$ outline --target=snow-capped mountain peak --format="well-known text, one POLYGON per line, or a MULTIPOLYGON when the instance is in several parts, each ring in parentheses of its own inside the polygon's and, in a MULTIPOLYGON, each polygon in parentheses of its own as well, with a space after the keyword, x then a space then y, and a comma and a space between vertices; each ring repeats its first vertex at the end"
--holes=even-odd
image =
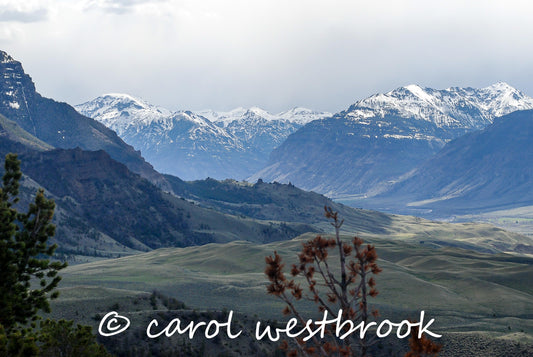
POLYGON ((514 92, 518 92, 518 90, 507 83, 502 81, 499 81, 482 89, 497 91, 503 91, 507 92, 511 91, 514 92))
POLYGON ((424 101, 426 101, 430 102, 434 100, 434 97, 426 92, 426 90, 418 85, 414 84, 409 85, 405 86, 405 89, 409 90, 412 94, 424 101))
POLYGON ((161 121, 170 116, 171 112, 164 108, 153 105, 141 99, 128 94, 118 93, 109 93, 98 97, 93 100, 74 106, 78 111, 84 115, 98 120, 108 127, 116 131, 120 137, 130 126, 149 125, 155 121, 161 121))
POLYGON ((387 115, 393 115, 407 118, 408 117, 432 122, 441 127, 481 128, 490 123, 495 117, 504 115, 516 110, 533 109, 533 100, 505 82, 498 82, 487 87, 478 89, 454 87, 441 90, 426 88, 413 84, 398 88, 384 94, 377 94, 356 102, 344 113, 354 121, 364 120, 374 117, 382 118, 387 115))
POLYGON ((498 82, 485 88, 480 89, 480 96, 482 100, 479 104, 482 108, 488 111, 492 117, 496 117, 508 114, 513 111, 531 109, 533 108, 533 99, 527 96, 517 89, 504 82, 498 82))
POLYGON ((127 104, 131 104, 145 109, 151 107, 151 105, 145 101, 139 98, 134 97, 128 94, 120 93, 108 93, 101 96, 101 97, 111 102, 118 103, 127 104))
POLYGON ((250 113, 252 113, 266 119, 270 119, 273 117, 272 114, 265 110, 264 110, 261 108, 254 106, 255 107, 251 107, 248 111, 250 113))

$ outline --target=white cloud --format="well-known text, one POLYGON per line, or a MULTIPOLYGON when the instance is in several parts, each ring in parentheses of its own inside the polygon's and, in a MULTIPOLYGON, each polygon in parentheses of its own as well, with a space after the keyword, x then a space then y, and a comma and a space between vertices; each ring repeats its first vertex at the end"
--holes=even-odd
POLYGON ((533 31, 529 17, 533 6, 523 1, 486 1, 482 2, 446 1, 328 1, 172 0, 163 1, 123 0, 42 0, 28 3, 24 11, 46 10, 47 17, 38 22, 5 24, 4 31, 0 25, 0 46, 21 61, 44 95, 76 104, 106 92, 128 92, 167 107, 185 109, 213 108, 218 109, 256 105, 275 111, 298 105, 333 111, 344 109, 356 99, 414 82, 424 86, 443 88, 455 85, 480 86, 502 79, 533 96, 532 71, 533 52, 529 43, 533 31))

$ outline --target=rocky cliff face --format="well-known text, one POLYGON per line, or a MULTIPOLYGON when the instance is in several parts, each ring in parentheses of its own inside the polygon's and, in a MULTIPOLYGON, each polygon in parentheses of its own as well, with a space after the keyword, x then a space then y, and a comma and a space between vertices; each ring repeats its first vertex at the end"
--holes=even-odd
POLYGON ((11 56, 0 50, 0 112, 8 118, 15 118, 21 127, 25 128, 30 134, 36 135, 39 122, 31 116, 30 105, 41 98, 37 98, 38 95, 31 77, 24 73, 21 63, 14 60, 11 56))

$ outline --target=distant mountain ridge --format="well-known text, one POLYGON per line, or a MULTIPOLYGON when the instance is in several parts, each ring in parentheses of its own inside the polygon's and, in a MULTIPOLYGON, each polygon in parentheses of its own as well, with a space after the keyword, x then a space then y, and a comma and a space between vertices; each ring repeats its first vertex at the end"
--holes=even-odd
POLYGON ((250 177, 250 182, 261 178, 267 181, 290 182, 301 188, 312 190, 334 197, 341 195, 351 195, 362 198, 376 195, 383 192, 420 164, 434 155, 449 141, 473 130, 482 128, 491 123, 496 116, 520 110, 533 108, 533 99, 505 83, 500 82, 485 88, 452 88, 438 90, 411 85, 399 88, 384 94, 377 94, 354 103, 346 110, 331 117, 310 122, 288 137, 286 141, 272 152, 267 166, 250 177))
POLYGON ((231 134, 240 139, 244 146, 259 152, 262 157, 267 158, 272 150, 281 144, 288 136, 306 123, 332 115, 330 112, 324 112, 314 111, 310 109, 298 107, 276 114, 272 114, 258 107, 253 107, 249 109, 238 108, 228 112, 202 111, 198 113, 218 125, 224 128, 231 134))
POLYGON ((173 174, 185 179, 194 179, 210 177, 243 179, 264 166, 271 151, 285 140, 287 136, 309 121, 330 115, 329 113, 318 112, 303 108, 296 108, 275 115, 256 107, 248 109, 240 108, 227 112, 218 112, 207 110, 197 112, 185 111, 172 112, 126 94, 107 94, 85 103, 76 106, 77 110, 84 115, 94 118, 116 132, 122 138, 138 150, 161 172, 173 174))

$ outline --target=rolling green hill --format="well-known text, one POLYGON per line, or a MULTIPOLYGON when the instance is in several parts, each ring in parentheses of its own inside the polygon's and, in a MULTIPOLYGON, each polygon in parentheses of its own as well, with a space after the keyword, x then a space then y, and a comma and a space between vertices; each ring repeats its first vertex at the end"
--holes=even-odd
POLYGON ((169 175, 165 175, 166 180, 170 183, 173 191, 177 194, 201 205, 231 214, 248 216, 255 219, 268 220, 274 220, 312 224, 327 231, 330 226, 323 218, 325 205, 331 207, 345 218, 345 223, 343 228, 348 231, 356 231, 382 233, 390 226, 393 216, 370 210, 355 209, 335 202, 321 194, 302 190, 291 184, 267 183, 260 181, 254 184, 232 180, 219 181, 211 178, 194 181, 185 181, 169 175))
MULTIPOLYGON (((397 320, 418 317, 420 310, 424 310, 426 315, 436 319, 433 330, 443 334, 445 340, 454 348, 443 355, 451 356, 474 350, 484 343, 504 346, 493 342, 495 338, 505 338, 515 347, 517 340, 533 342, 533 289, 530 283, 533 276, 533 258, 501 254, 486 254, 453 247, 436 248, 425 244, 407 243, 398 236, 369 237, 361 235, 375 245, 379 256, 379 264, 383 271, 377 278, 378 297, 371 302, 380 310, 382 318, 397 320)), ((198 311, 233 310, 244 316, 266 319, 282 319, 282 305, 274 297, 266 295, 266 279, 264 275, 264 257, 276 251, 283 257, 287 267, 297 260, 296 255, 303 241, 314 236, 307 234, 293 240, 259 245, 240 241, 223 244, 210 244, 200 247, 174 248, 160 249, 144 254, 69 267, 62 274, 64 296, 55 302, 54 310, 66 318, 75 314, 86 319, 87 323, 95 324, 94 315, 105 313, 108 306, 116 302, 124 307, 118 311, 125 315, 142 313, 131 304, 131 299, 139 294, 147 294, 155 290, 184 302, 190 308, 198 311)), ((318 317, 315 305, 306 304, 303 310, 308 317, 318 317)), ((155 317, 157 313, 144 310, 144 315, 155 317)))
MULTIPOLYGON (((90 152, 79 149, 66 150, 58 149, 52 151, 27 153, 21 156, 23 172, 44 187, 55 199, 62 211, 67 216, 64 221, 58 220, 59 226, 76 226, 75 218, 88 229, 100 232, 92 236, 88 230, 80 242, 70 241, 70 245, 80 245, 91 239, 98 241, 103 239, 103 235, 110 237, 122 246, 139 251, 145 251, 162 247, 195 245, 213 242, 226 242, 239 239, 261 242, 291 238, 308 231, 314 231, 313 227, 303 224, 253 220, 245 217, 230 216, 216 211, 204 208, 164 192, 140 176, 129 171, 126 166, 113 160, 103 151, 90 152)), ((104 254, 107 247, 103 246, 99 250, 104 254)), ((64 250, 65 246, 59 246, 64 250)))
MULTIPOLYGON (((533 317, 533 288, 529 283, 533 273, 533 258, 501 254, 485 254, 452 247, 434 249, 423 244, 411 244, 398 239, 373 237, 368 241, 375 243, 384 273, 379 276, 380 297, 376 301, 387 309, 397 312, 417 310, 424 307, 429 311, 440 314, 443 321, 459 321, 468 315, 455 315, 453 311, 468 311, 472 314, 507 316, 527 319, 533 317)), ((63 286, 94 285, 143 291, 160 290, 183 301, 188 305, 199 308, 222 307, 250 313, 258 312, 256 308, 258 301, 262 301, 262 316, 272 317, 277 315, 277 302, 265 296, 264 257, 275 251, 286 258, 287 266, 296 261, 296 254, 303 241, 313 237, 307 234, 293 240, 260 245, 241 241, 224 244, 210 244, 200 247, 168 248, 124 258, 102 261, 70 267, 63 272, 64 279, 63 286)))

